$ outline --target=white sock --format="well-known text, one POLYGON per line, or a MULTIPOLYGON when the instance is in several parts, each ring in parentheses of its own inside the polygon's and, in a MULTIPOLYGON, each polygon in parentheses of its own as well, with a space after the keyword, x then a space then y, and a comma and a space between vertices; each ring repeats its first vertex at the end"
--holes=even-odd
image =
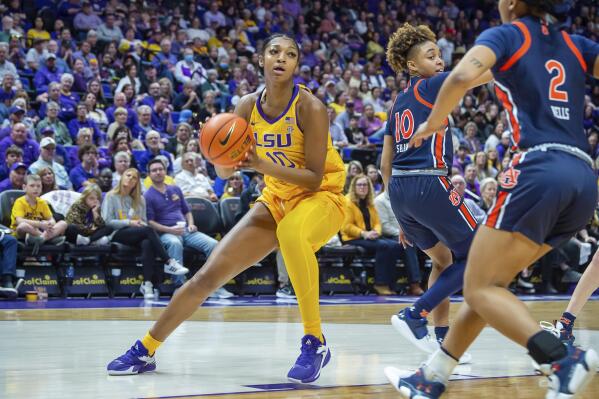
POLYGON ((76 242, 77 245, 89 245, 90 241, 91 240, 87 237, 81 235, 77 235, 76 242))
POLYGON ((448 380, 454 369, 457 366, 458 362, 441 349, 439 349, 429 358, 424 367, 424 374, 426 379, 440 382, 447 385, 448 380))

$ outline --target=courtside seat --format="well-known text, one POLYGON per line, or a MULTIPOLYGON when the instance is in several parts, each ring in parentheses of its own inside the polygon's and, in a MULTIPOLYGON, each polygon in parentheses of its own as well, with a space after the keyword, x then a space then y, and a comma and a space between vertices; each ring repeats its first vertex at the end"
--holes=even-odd
POLYGON ((211 236, 215 236, 223 231, 221 219, 217 208, 208 199, 193 197, 188 197, 186 200, 193 216, 194 222, 199 231, 211 236))
POLYGON ((241 205, 240 198, 235 197, 231 197, 220 200, 220 207, 219 205, 221 219, 223 226, 223 233, 226 233, 231 230, 236 223, 236 215, 239 213, 241 205))

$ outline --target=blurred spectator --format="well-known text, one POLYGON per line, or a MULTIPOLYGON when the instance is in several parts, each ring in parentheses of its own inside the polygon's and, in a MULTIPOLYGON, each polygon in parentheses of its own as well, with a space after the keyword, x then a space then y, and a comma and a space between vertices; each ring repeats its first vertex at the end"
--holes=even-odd
POLYGON ((221 199, 235 197, 239 198, 244 190, 244 182, 242 174, 240 171, 235 171, 227 180, 223 192, 221 199))
POLYGON ((178 94, 175 98, 173 103, 173 107, 175 111, 190 110, 196 113, 200 112, 201 108, 201 101, 199 97, 195 91, 193 82, 189 82, 184 83, 182 92, 178 94))
POLYGON ((177 81, 182 84, 189 82, 191 82, 194 88, 205 82, 208 74, 202 65, 194 60, 194 53, 192 48, 185 48, 183 52, 183 59, 175 64, 174 76, 177 81))
POLYGON ((13 284, 16 277, 17 247, 18 249, 17 241, 13 235, 9 234, 9 232, 2 229, 0 232, 0 248, 2 248, 2 257, 0 257, 0 297, 11 299, 16 299, 18 296, 18 292, 13 284))
POLYGON ((472 162, 468 155, 469 147, 461 143, 458 148, 456 156, 454 156, 453 165, 455 167, 457 167, 460 173, 464 174, 466 166, 472 162))
POLYGON ((464 144, 468 147, 468 151, 472 154, 475 154, 483 149, 477 136, 478 132, 478 128, 475 122, 471 121, 466 124, 464 128, 464 144))
POLYGON ((364 132, 366 136, 370 136, 373 134, 383 126, 383 123, 379 117, 375 115, 373 105, 367 104, 364 108, 364 114, 360 120, 359 125, 360 129, 364 132))
POLYGON ((0 192, 8 190, 22 190, 25 182, 25 178, 27 171, 27 167, 24 163, 16 162, 10 168, 9 176, 5 179, 0 182, 0 192))
POLYGON ((379 171, 374 164, 369 164, 366 168, 366 174, 369 178, 371 181, 373 188, 373 192, 375 196, 379 196, 378 195, 383 189, 382 177, 381 176, 379 172, 379 171))
POLYGON ((56 65, 56 54, 50 53, 45 56, 45 63, 39 67, 34 77, 34 84, 36 89, 38 93, 42 93, 48 89, 48 85, 53 82, 60 82, 60 78, 64 71, 56 65))
POLYGON ((5 152, 4 163, 0 165, 0 181, 4 180, 4 179, 8 178, 12 165, 16 163, 22 163, 23 159, 23 153, 22 149, 16 146, 12 145, 13 146, 9 146, 5 152))
POLYGON ((171 118, 171 111, 169 107, 168 98, 163 95, 159 95, 153 108, 152 109, 151 117, 151 121, 153 129, 159 132, 162 137, 166 137, 174 132, 173 122, 171 118))
POLYGON ((14 145, 20 148, 23 152, 23 163, 28 166, 38 158, 40 152, 38 143, 34 140, 27 138, 26 126, 22 123, 16 123, 12 128, 11 134, 0 141, 0 159, 4 159, 7 148, 14 145))
POLYGON ((496 147, 496 149, 498 153, 498 157, 503 160, 506 155, 508 155, 510 147, 511 147, 510 141, 511 139, 511 135, 510 131, 506 131, 502 133, 502 134, 500 142, 496 147))
POLYGON ((19 77, 17 70, 15 66, 12 62, 8 60, 9 48, 8 43, 0 43, 0 80, 4 80, 5 75, 10 74, 15 77, 19 77))
POLYGON ((113 165, 114 171, 112 177, 112 187, 116 187, 116 186, 120 180, 122 175, 124 171, 130 168, 131 160, 131 156, 128 152, 120 151, 113 155, 113 165))
POLYGON ((61 189, 72 189, 73 187, 69 179, 68 173, 62 165, 54 160, 56 148, 56 142, 51 137, 46 137, 41 140, 40 145, 41 150, 39 159, 30 165, 29 170, 30 173, 36 173, 41 169, 46 167, 52 169, 56 177, 57 186, 61 189))
POLYGON ((59 120, 58 117, 60 106, 55 101, 49 101, 46 107, 46 117, 37 124, 37 133, 39 138, 45 130, 50 129, 54 132, 55 140, 58 145, 72 145, 73 140, 65 123, 59 120))
POLYGON ((334 146, 341 148, 348 146, 348 139, 345 134, 344 130, 340 125, 335 122, 336 118, 336 112, 332 106, 327 107, 327 111, 329 118, 329 130, 331 137, 332 142, 334 146))
POLYGON ((93 141, 97 144, 103 144, 104 140, 98 126, 92 118, 88 118, 87 111, 87 106, 83 103, 79 103, 76 108, 76 118, 71 120, 68 124, 69 133, 72 139, 75 140, 80 129, 85 128, 91 129, 93 133, 93 141))
POLYGON ((210 179, 202 173, 198 173, 196 165, 196 158, 200 155, 192 152, 188 152, 183 155, 181 165, 182 169, 175 177, 175 183, 181 190, 185 196, 205 198, 214 202, 218 201, 218 198, 214 192, 212 186, 210 179))
POLYGON ((98 176, 98 152, 97 147, 93 144, 85 144, 80 146, 77 153, 80 164, 72 169, 70 172, 70 179, 75 190, 78 191, 90 184, 95 184, 98 176))
POLYGON ((463 176, 458 174, 451 177, 451 182, 454 187, 459 194, 464 200, 464 202, 478 223, 482 223, 486 216, 486 211, 482 209, 476 201, 469 197, 466 193, 466 182, 463 176))
POLYGON ((348 163, 347 168, 347 173, 346 180, 344 188, 344 193, 346 193, 347 194, 351 183, 354 178, 355 177, 364 173, 363 165, 359 162, 361 161, 353 160, 348 163))
POLYGON ((486 153, 482 151, 480 151, 475 154, 473 163, 476 169, 477 179, 481 181, 486 178, 494 178, 497 176, 498 172, 488 161, 486 153))
POLYGON ((106 43, 113 42, 119 43, 123 39, 123 35, 121 29, 115 23, 115 15, 111 13, 107 13, 105 16, 104 23, 100 24, 97 29, 98 41, 106 43))
MULTIPOLYGON (((393 295, 396 281, 396 262, 402 253, 402 248, 398 241, 382 237, 382 230, 379 216, 374 205, 374 199, 372 185, 368 177, 361 174, 353 178, 346 196, 348 205, 345 220, 341 228, 341 236, 344 243, 362 247, 375 255, 375 275, 374 290, 379 295, 393 295)), ((418 280, 419 276, 410 276, 411 283, 418 280)))
POLYGON ((58 190, 58 187, 56 181, 56 176, 54 172, 51 168, 47 167, 42 167, 36 174, 40 177, 42 186, 41 196, 51 192, 58 190))
MULTIPOLYGON (((381 226, 382 236, 398 242, 401 229, 393 211, 391 206, 390 199, 387 192, 381 192, 373 201, 381 222, 381 226)), ((410 278, 410 283, 407 294, 414 296, 421 296, 424 292, 420 286, 421 276, 417 249, 412 246, 406 246, 403 250, 403 259, 410 278)))
POLYGON ((147 166, 150 160, 154 159, 156 156, 161 155, 165 157, 168 161, 168 165, 167 170, 170 176, 173 172, 173 163, 171 154, 161 149, 160 135, 157 131, 153 130, 148 132, 146 136, 146 149, 138 158, 139 162, 138 163, 139 169, 143 171, 147 170, 147 166))
POLYGON ((496 198, 498 187, 497 181, 493 178, 486 178, 481 181, 480 185, 481 193, 481 199, 478 203, 483 211, 488 212, 492 206, 496 198))
POLYGON ((477 179, 476 168, 474 164, 470 164, 466 166, 464 173, 464 178, 466 182, 466 192, 465 197, 473 199, 478 200, 480 196, 480 187, 479 182, 477 179))
POLYGON ((174 136, 169 139, 167 144, 165 150, 170 153, 177 157, 181 156, 185 151, 186 146, 192 136, 193 130, 191 126, 187 123, 180 123, 177 127, 176 131, 174 136))
POLYGON ((92 29, 97 30, 103 22, 99 17, 94 11, 91 4, 88 0, 83 0, 81 9, 75 16, 73 22, 73 27, 78 31, 82 32, 86 32, 92 29))

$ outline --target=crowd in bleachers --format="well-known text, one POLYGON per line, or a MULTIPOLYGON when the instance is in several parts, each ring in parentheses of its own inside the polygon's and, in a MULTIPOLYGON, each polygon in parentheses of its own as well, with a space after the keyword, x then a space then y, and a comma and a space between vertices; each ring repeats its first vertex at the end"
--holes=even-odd
MULTIPOLYGON (((258 190, 251 174, 237 173, 225 180, 216 177, 213 166, 202 158, 197 140, 199 124, 215 113, 231 112, 242 96, 261 88, 264 82, 257 58, 265 38, 278 31, 293 36, 302 48, 296 83, 307 85, 327 106, 332 140, 348 164, 346 191, 357 207, 366 198, 372 217, 367 226, 368 237, 353 234, 347 225, 341 230, 343 240, 368 247, 374 241, 378 266, 391 264, 402 250, 390 244, 399 233, 375 222, 375 215, 385 210, 376 204, 382 187, 376 163, 386 126, 387 112, 398 92, 407 86, 408 76, 394 76, 385 59, 386 41, 401 23, 428 24, 438 36, 438 44, 448 69, 458 61, 482 30, 500 23, 494 1, 455 0, 385 1, 284 1, 122 0, 9 0, 0 4, 0 160, 0 191, 23 189, 28 174, 40 176, 40 196, 56 190, 73 190, 105 202, 123 185, 122 178, 136 169, 141 199, 154 191, 150 167, 157 158, 165 169, 164 183, 177 189, 176 196, 205 198, 214 202, 258 190)), ((451 175, 475 214, 482 215, 491 205, 497 189, 496 179, 510 160, 510 123, 489 86, 484 86, 468 93, 449 116, 449 128, 456 150, 451 175)), ((557 249, 543 265, 546 292, 553 292, 551 272, 559 268, 571 280, 576 280, 576 249, 595 242, 596 225, 591 225, 570 244, 572 250, 557 249)), ((588 81, 584 123, 593 160, 599 156, 599 82, 588 81)), ((593 0, 579 0, 572 12, 571 31, 599 40, 599 8, 593 0)), ((66 232, 70 242, 90 244, 91 229, 76 233, 45 217, 21 235, 35 243, 37 236, 50 240, 66 232)), ((419 294, 420 274, 412 252, 404 255, 413 294, 419 294)), ((377 270, 377 293, 393 293, 392 277, 386 269, 377 270)), ((78 209, 92 224, 105 216, 102 205, 85 208, 83 200, 78 209)), ((137 216, 119 215, 120 220, 146 220, 152 226, 150 213, 137 216)), ((3 269, 2 286, 9 286, 14 266, 3 269)), ((153 226, 154 236, 147 230, 148 240, 164 238, 167 232, 153 226)), ((521 278, 522 288, 531 289, 525 273, 521 278)), ((107 219, 97 229, 111 225, 107 219)), ((149 275, 148 280, 156 282, 158 277, 149 275)), ((114 239, 115 231, 104 234, 114 239)))

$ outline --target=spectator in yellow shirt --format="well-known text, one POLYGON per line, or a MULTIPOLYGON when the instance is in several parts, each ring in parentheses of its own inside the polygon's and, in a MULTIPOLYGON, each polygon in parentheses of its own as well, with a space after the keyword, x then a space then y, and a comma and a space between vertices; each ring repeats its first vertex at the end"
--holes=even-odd
POLYGON ((53 240, 57 243, 55 238, 63 236, 68 224, 63 221, 56 222, 46 201, 40 198, 42 187, 41 178, 37 175, 27 175, 25 182, 25 195, 17 199, 13 206, 11 214, 11 228, 19 239, 25 239, 26 244, 36 246, 38 246, 45 242, 53 240))

